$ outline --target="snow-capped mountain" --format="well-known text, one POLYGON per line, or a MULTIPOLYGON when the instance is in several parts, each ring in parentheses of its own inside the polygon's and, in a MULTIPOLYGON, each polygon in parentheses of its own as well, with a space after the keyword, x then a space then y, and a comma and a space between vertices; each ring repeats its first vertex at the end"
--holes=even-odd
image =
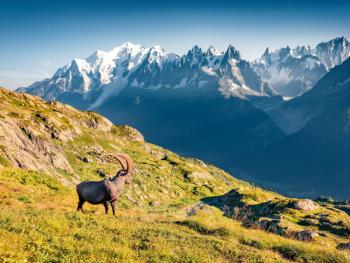
POLYGON ((294 48, 286 47, 275 51, 271 51, 267 48, 260 59, 255 60, 253 63, 253 67, 258 74, 276 93, 286 97, 295 97, 300 95, 312 88, 320 78, 324 76, 331 68, 344 62, 350 55, 350 43, 345 37, 341 37, 329 41, 320 43, 314 49, 307 45, 294 48))
POLYGON ((152 89, 169 88, 174 89, 187 88, 186 92, 193 91, 203 88, 214 88, 225 97, 235 96, 240 97, 269 95, 273 93, 267 85, 263 83, 251 66, 249 62, 241 58, 240 54, 234 47, 229 46, 226 52, 221 52, 211 46, 208 50, 204 51, 196 45, 184 55, 180 56, 172 53, 168 53, 158 46, 147 48, 127 42, 107 52, 98 51, 85 59, 74 59, 55 73, 52 78, 37 82, 28 87, 18 90, 38 95, 50 100, 56 99, 61 100, 62 96, 73 95, 81 95, 82 101, 86 101, 89 108, 96 108, 108 99, 116 95, 125 88, 135 88, 152 89))
POLYGON ((66 93, 77 93, 83 95, 86 100, 91 92, 110 93, 117 94, 119 90, 127 84, 128 76, 143 64, 155 64, 160 68, 165 61, 172 59, 175 55, 165 53, 159 46, 147 48, 127 42, 107 52, 101 51, 97 51, 85 59, 74 59, 62 68, 58 69, 51 79, 46 79, 42 81, 38 81, 27 88, 19 89, 33 94, 38 95, 50 100, 57 99, 62 95, 66 93))
POLYGON ((327 70, 329 70, 334 67, 342 63, 349 58, 350 54, 350 42, 344 37, 340 37, 334 39, 327 42, 322 42, 318 44, 314 50, 312 50, 313 54, 318 57, 321 62, 326 66, 327 70))
POLYGON ((280 95, 286 97, 297 97, 312 88, 330 69, 346 60, 350 55, 350 43, 344 36, 329 41, 320 43, 314 49, 307 45, 294 48, 286 47, 272 52, 267 48, 261 58, 250 63, 242 58, 238 50, 230 45, 224 53, 211 46, 206 51, 196 45, 183 56, 167 52, 159 46, 145 47, 127 42, 107 52, 97 51, 85 59, 74 59, 60 69, 49 79, 37 82, 26 88, 20 88, 19 90, 41 96, 47 99, 53 99, 62 100, 63 97, 74 96, 84 108, 96 108, 106 100, 117 95, 122 89, 134 87, 148 89, 171 88, 179 89, 183 92, 194 92, 201 88, 214 88, 226 98, 233 96, 243 98, 262 96, 280 95))

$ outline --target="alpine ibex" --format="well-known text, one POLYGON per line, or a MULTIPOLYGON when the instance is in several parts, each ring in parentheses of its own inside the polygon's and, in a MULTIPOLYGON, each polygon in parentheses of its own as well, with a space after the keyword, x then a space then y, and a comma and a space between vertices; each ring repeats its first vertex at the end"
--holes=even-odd
POLYGON ((84 203, 87 202, 95 205, 100 204, 104 204, 106 215, 108 212, 108 205, 110 202, 113 211, 113 215, 115 215, 115 203, 118 199, 123 189, 125 184, 131 183, 132 177, 132 161, 127 154, 104 154, 101 158, 108 155, 116 158, 120 164, 121 164, 122 168, 114 177, 100 181, 84 181, 78 184, 76 188, 79 199, 77 211, 81 210, 83 212, 82 208, 84 203))

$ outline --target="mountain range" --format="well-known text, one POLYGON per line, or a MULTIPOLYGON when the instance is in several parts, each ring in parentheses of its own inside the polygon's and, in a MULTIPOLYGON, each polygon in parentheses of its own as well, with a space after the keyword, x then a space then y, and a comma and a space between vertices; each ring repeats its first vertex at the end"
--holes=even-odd
POLYGON ((37 82, 27 88, 21 90, 52 100, 66 100, 80 107, 93 109, 97 108, 110 98, 116 96, 124 89, 138 88, 148 90, 171 89, 183 92, 184 88, 186 93, 195 93, 199 90, 212 89, 218 90, 224 97, 236 96, 241 98, 249 96, 273 95, 272 90, 262 82, 260 77, 256 73, 249 62, 241 58, 240 54, 234 47, 229 46, 226 52, 221 52, 211 46, 206 52, 196 45, 183 56, 165 52, 160 46, 147 48, 127 42, 107 52, 98 51, 85 59, 74 59, 55 73, 52 78, 37 82))
POLYGON ((56 71, 52 78, 37 82, 26 88, 19 89, 48 99, 64 100, 67 94, 74 95, 82 106, 93 109, 98 107, 111 97, 116 96, 123 89, 127 87, 138 87, 146 89, 166 89, 215 87, 225 97, 236 96, 242 98, 253 96, 265 96, 280 95, 290 97, 298 96, 309 89, 330 69, 346 60, 350 55, 350 43, 344 36, 329 41, 320 43, 314 49, 307 45, 294 48, 287 47, 271 52, 267 48, 261 58, 251 62, 243 59, 237 49, 230 45, 224 53, 211 46, 205 51, 196 45, 183 56, 167 52, 159 46, 147 48, 127 42, 107 52, 97 51, 85 59, 73 59, 66 65, 56 71))
POLYGON ((345 37, 341 37, 325 42, 321 42, 314 48, 312 48, 308 45, 291 48, 288 46, 272 52, 267 48, 261 58, 254 61, 253 66, 255 70, 262 79, 263 81, 267 82, 272 89, 278 94, 283 96, 292 98, 300 95, 312 88, 322 76, 324 76, 331 68, 344 62, 350 55, 350 43, 345 37))
MULTIPOLYGON (((276 182, 279 189, 281 173, 291 165, 296 153, 291 150, 298 145, 291 138, 310 129, 317 133, 317 129, 309 126, 323 124, 324 114, 330 114, 338 101, 346 100, 346 87, 341 82, 350 74, 347 67, 342 64, 350 56, 350 43, 344 36, 329 41, 320 43, 313 49, 309 46, 287 47, 274 51, 266 50, 260 59, 250 62, 242 58, 238 50, 230 45, 224 53, 211 46, 206 51, 196 46, 183 55, 168 53, 158 46, 147 48, 127 42, 107 52, 98 51, 85 59, 74 59, 65 66, 57 70, 52 78, 37 82, 26 88, 16 90, 40 96, 47 100, 56 100, 67 103, 84 110, 92 110, 102 113, 115 123, 129 124, 140 130, 148 140, 187 156, 196 156, 242 176, 251 176, 260 180, 276 182), (266 173, 257 173, 258 166, 266 169, 266 173), (251 159, 256 161, 256 167, 248 167, 251 159)), ((315 164, 303 158, 304 154, 314 156, 313 152, 314 148, 305 146, 312 142, 305 137, 299 141, 301 149, 306 149, 298 158, 298 164, 305 168, 301 174, 311 174, 315 164)), ((308 196, 327 193, 343 198, 349 196, 344 192, 315 187, 316 191, 308 196)), ((296 179, 290 186, 290 193, 306 190, 296 179)), ((329 148, 321 148, 326 156, 329 148)), ((288 183, 292 182, 293 175, 288 176, 288 183)), ((337 172, 334 165, 332 172, 337 172)))

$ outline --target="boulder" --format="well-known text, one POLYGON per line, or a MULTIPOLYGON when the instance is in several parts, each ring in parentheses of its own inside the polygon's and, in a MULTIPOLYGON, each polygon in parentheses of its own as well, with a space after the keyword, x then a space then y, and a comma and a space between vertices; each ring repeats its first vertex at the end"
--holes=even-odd
POLYGON ((85 118, 84 121, 85 126, 86 126, 89 128, 97 129, 101 131, 109 132, 112 128, 113 127, 113 123, 111 121, 99 114, 94 112, 87 112, 88 118, 85 118))
POLYGON ((161 204, 161 202, 157 201, 153 201, 149 202, 149 205, 153 207, 159 207, 161 204))
POLYGON ((200 202, 196 204, 195 204, 190 207, 186 209, 186 216, 188 217, 192 216, 197 215, 198 211, 203 210, 206 208, 206 204, 204 202, 200 202))
POLYGON ((87 157, 79 157, 80 160, 86 163, 92 163, 93 161, 91 158, 87 157))
POLYGON ((99 177, 107 178, 107 174, 104 170, 100 169, 97 169, 96 171, 97 175, 101 176, 99 177))
POLYGON ((292 208, 305 211, 312 211, 318 208, 318 205, 313 201, 309 199, 300 199, 302 200, 298 200, 292 201, 291 206, 292 204, 292 208))
POLYGON ((260 218, 257 222, 257 224, 259 228, 269 232, 274 233, 280 235, 285 235, 288 228, 281 226, 281 220, 279 219, 264 218, 260 218))
POLYGON ((130 140, 140 142, 144 142, 144 138, 143 136, 138 130, 127 125, 115 125, 113 130, 112 131, 115 135, 128 138, 130 140))
POLYGON ((350 243, 342 243, 338 244, 336 248, 340 250, 350 250, 350 243))
POLYGON ((300 241, 304 241, 309 242, 314 240, 318 235, 318 233, 314 231, 310 230, 306 230, 304 231, 296 232, 295 237, 296 239, 300 241))

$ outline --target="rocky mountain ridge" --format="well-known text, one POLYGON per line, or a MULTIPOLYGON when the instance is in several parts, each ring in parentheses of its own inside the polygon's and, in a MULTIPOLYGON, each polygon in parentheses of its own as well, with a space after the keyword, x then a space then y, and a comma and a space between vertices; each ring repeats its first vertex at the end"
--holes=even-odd
POLYGON ((243 59, 237 49, 229 45, 226 51, 222 52, 211 46, 205 51, 196 45, 182 56, 172 53, 168 53, 159 46, 145 47, 127 42, 107 52, 103 51, 97 51, 85 59, 73 59, 66 65, 56 71, 52 78, 37 82, 26 88, 20 88, 20 90, 51 100, 64 100, 65 95, 69 94, 79 96, 79 108, 96 108, 102 104, 111 97, 117 96, 122 89, 130 87, 140 87, 146 89, 199 89, 205 87, 217 90, 226 98, 232 96, 243 98, 249 98, 249 96, 267 96, 278 95, 290 97, 295 97, 309 90, 327 71, 346 60, 350 54, 350 43, 344 36, 329 41, 320 43, 314 48, 307 46, 299 46, 293 49, 287 47, 272 52, 267 48, 261 58, 252 62, 243 59))
POLYGON ((288 46, 275 51, 271 51, 267 48, 261 58, 253 62, 253 67, 258 74, 276 93, 286 97, 297 97, 309 90, 332 68, 343 63, 350 55, 350 42, 344 37, 339 37, 326 42, 321 42, 314 49, 308 45, 291 48, 288 46))
POLYGON ((238 51, 230 45, 225 52, 220 52, 213 47, 204 51, 196 45, 183 56, 166 52, 158 46, 147 48, 127 42, 107 52, 97 51, 86 59, 74 59, 55 73, 52 78, 37 82, 27 88, 22 88, 18 91, 24 91, 51 100, 59 100, 65 94, 76 94, 82 96, 80 108, 96 108, 111 97, 116 96, 122 90, 128 87, 134 87, 148 89, 181 89, 185 88, 190 89, 213 88, 213 82, 219 91, 226 97, 234 96, 243 97, 250 95, 260 96, 266 94, 272 94, 271 90, 263 83, 253 70, 249 62, 242 59, 238 51))

